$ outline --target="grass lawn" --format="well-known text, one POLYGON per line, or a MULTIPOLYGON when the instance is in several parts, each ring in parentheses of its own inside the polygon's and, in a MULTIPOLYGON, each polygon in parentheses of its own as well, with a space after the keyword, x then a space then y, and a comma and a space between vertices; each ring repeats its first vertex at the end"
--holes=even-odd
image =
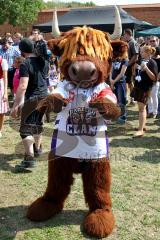
MULTIPOLYGON (((113 204, 113 209, 116 219, 116 227, 112 235, 107 238, 109 240, 160 240, 160 120, 149 119, 147 125, 147 132, 143 138, 136 139, 132 139, 133 129, 137 126, 138 118, 136 106, 128 109, 128 122, 125 127, 117 125, 109 126, 110 146, 110 159, 112 170, 112 187, 111 192, 113 204)), ((2 139, 0 139, 0 240, 10 240, 14 239, 19 240, 70 240, 91 239, 84 234, 81 228, 84 216, 87 212, 82 191, 82 184, 80 175, 75 175, 75 182, 68 198, 63 212, 50 220, 42 223, 33 223, 26 219, 25 215, 27 206, 44 192, 47 182, 47 155, 50 148, 50 144, 53 126, 53 123, 46 123, 45 125, 43 149, 45 154, 38 160, 38 167, 33 170, 33 172, 17 174, 14 173, 14 166, 22 160, 23 156, 23 148, 18 132, 19 122, 11 120, 7 116, 4 127, 4 134, 2 139)))

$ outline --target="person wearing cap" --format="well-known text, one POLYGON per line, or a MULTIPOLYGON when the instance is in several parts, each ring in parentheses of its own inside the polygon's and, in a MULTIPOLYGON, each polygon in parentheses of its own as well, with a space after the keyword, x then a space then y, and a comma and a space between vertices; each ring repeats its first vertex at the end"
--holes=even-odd
POLYGON ((49 69, 48 62, 44 60, 44 59, 40 57, 35 55, 34 50, 34 44, 29 38, 25 38, 20 41, 19 47, 22 53, 25 58, 24 62, 20 66, 19 72, 20 74, 20 82, 19 86, 17 90, 16 97, 13 107, 11 111, 11 116, 16 119, 19 115, 20 109, 21 107, 21 114, 20 133, 23 143, 25 149, 25 153, 24 160, 18 165, 16 165, 16 171, 23 171, 29 168, 34 167, 36 162, 34 157, 38 157, 41 153, 42 148, 41 147, 42 136, 43 126, 43 113, 37 112, 36 108, 40 100, 47 96, 47 78, 49 69), (24 98, 24 104, 22 103, 24 98))
POLYGON ((12 45, 12 44, 9 39, 10 38, 5 38, 1 39, 0 43, 2 47, 0 49, 0 56, 2 56, 2 58, 7 60, 8 66, 8 85, 12 93, 13 89, 13 77, 15 72, 15 68, 13 66, 15 58, 21 55, 20 51, 16 48, 13 46, 12 45))

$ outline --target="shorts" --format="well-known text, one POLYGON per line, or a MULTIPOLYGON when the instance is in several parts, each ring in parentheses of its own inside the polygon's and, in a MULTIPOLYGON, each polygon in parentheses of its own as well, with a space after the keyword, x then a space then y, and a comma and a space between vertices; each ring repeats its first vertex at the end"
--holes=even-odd
POLYGON ((130 95, 130 96, 134 98, 135 101, 140 102, 144 104, 147 104, 148 99, 150 95, 150 90, 146 91, 145 91, 142 89, 135 87, 134 87, 130 95))
POLYGON ((38 104, 43 98, 44 97, 34 97, 30 99, 26 101, 25 101, 21 111, 21 118, 20 129, 19 131, 21 135, 25 135, 28 136, 36 134, 39 134, 43 132, 43 117, 44 113, 42 113, 36 110, 36 108, 38 104))

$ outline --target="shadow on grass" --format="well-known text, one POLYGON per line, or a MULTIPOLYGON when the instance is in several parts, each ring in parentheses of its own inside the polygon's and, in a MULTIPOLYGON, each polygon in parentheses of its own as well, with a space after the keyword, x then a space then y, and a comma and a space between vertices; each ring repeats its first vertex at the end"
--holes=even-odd
POLYGON ((158 120, 157 118, 156 121, 154 123, 158 126, 160 127, 160 116, 158 120))
POLYGON ((52 228, 61 226, 74 225, 80 225, 81 232, 83 236, 87 236, 86 235, 83 231, 82 223, 87 212, 86 210, 64 210, 59 214, 49 220, 48 220, 44 222, 32 222, 27 219, 25 215, 27 211, 27 207, 22 205, 21 206, 17 206, 2 208, 0 208, 0 220, 1 218, 0 225, 0 239, 7 240, 11 239, 9 240, 15 239, 17 232, 24 231, 37 228, 42 229, 44 229, 50 227, 52 228))
POLYGON ((160 163, 160 150, 156 150, 152 151, 145 151, 144 154, 137 156, 134 157, 134 160, 140 162, 148 162, 153 164, 157 164, 160 163))
MULTIPOLYGON (((16 173, 15 168, 16 167, 11 165, 11 161, 16 160, 14 159, 18 160, 17 159, 19 160, 15 165, 20 163, 24 158, 24 154, 19 153, 7 154, 3 153, 5 154, 0 154, 0 170, 7 171, 9 171, 13 173, 16 173)), ((41 157, 37 159, 37 163, 42 162, 40 161, 44 161, 46 162, 48 158, 48 152, 47 154, 46 152, 42 154, 41 157)), ((26 169, 26 171, 22 173, 27 173, 32 172, 32 171, 26 169)))
POLYGON ((127 119, 128 121, 132 120, 130 121, 137 119, 138 119, 138 111, 132 110, 129 108, 127 108, 127 119))
POLYGON ((0 169, 2 170, 14 172, 14 167, 10 165, 10 161, 14 160, 15 159, 20 158, 22 161, 23 157, 23 154, 19 154, 13 153, 15 154, 10 154, 2 153, 4 154, 0 154, 1 163, 0 164, 0 169))
POLYGON ((147 136, 147 133, 146 136, 141 137, 143 138, 130 138, 130 137, 126 139, 112 139, 111 144, 112 147, 121 147, 132 148, 136 150, 138 148, 142 148, 150 150, 155 149, 160 149, 160 138, 158 137, 150 136, 152 137, 147 136))
MULTIPOLYGON (((136 132, 138 128, 135 127, 130 124, 125 124, 127 125, 121 125, 123 126, 117 125, 114 127, 112 126, 110 129, 108 126, 109 132, 108 130, 108 135, 109 137, 124 136, 132 137, 135 132, 136 132)), ((152 128, 147 126, 146 134, 155 134, 160 130, 158 129, 152 129, 152 128)))
POLYGON ((112 127, 114 126, 109 126, 108 128, 108 132, 107 133, 108 137, 121 136, 126 136, 127 135, 127 131, 125 127, 123 126, 118 126, 112 127))

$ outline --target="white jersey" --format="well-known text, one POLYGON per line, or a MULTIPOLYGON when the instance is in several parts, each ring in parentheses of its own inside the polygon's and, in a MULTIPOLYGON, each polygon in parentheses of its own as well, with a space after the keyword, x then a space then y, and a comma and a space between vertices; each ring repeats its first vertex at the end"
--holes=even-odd
POLYGON ((53 93, 59 93, 62 97, 68 101, 68 103, 57 116, 55 124, 55 130, 53 136, 51 147, 52 151, 54 151, 56 156, 61 156, 73 158, 84 159, 97 159, 109 156, 108 155, 108 139, 106 135, 107 126, 103 117, 98 111, 97 109, 91 108, 89 106, 90 101, 95 99, 103 95, 110 100, 115 103, 117 102, 116 98, 109 86, 105 83, 101 83, 97 86, 86 89, 76 87, 66 80, 59 83, 57 87, 53 93))

